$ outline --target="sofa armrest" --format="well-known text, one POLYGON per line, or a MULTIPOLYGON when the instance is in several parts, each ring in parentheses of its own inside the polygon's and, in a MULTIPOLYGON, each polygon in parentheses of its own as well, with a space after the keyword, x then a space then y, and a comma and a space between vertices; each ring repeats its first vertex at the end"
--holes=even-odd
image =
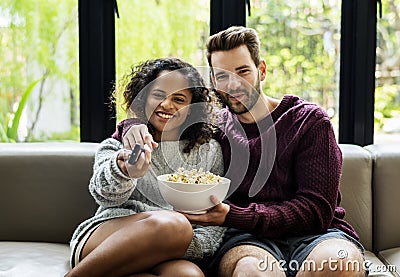
POLYGON ((370 145, 365 147, 372 155, 374 160, 373 171, 373 184, 374 206, 374 250, 377 252, 396 247, 400 247, 400 222, 399 218, 400 204, 400 144, 388 144, 384 145, 370 145))
POLYGON ((341 180, 340 189, 342 196, 342 200, 341 204, 346 210, 345 220, 349 222, 355 229, 358 234, 363 245, 367 250, 372 250, 373 217, 372 208, 372 189, 371 185, 372 179, 372 159, 371 154, 360 146, 348 144, 339 144, 342 151, 343 159, 342 175, 341 180))
POLYGON ((55 143, 0 143, 0 217, 3 223, 0 229, 0 240, 17 241, 34 241, 68 243, 75 228, 83 219, 89 217, 94 213, 96 205, 88 190, 88 184, 91 176, 94 156, 98 143, 85 143, 57 142, 55 143))

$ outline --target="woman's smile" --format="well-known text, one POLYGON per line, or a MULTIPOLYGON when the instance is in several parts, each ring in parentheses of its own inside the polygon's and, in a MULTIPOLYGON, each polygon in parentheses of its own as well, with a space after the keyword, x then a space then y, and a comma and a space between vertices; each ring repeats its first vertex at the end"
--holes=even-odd
POLYGON ((156 111, 155 113, 159 118, 160 116, 160 120, 164 120, 167 121, 175 116, 174 115, 174 114, 167 113, 159 111, 156 111))

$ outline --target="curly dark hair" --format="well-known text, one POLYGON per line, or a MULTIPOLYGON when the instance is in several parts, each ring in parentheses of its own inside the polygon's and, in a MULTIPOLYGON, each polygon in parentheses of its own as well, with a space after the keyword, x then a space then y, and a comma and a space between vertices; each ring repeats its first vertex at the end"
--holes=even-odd
MULTIPOLYGON (((191 111, 180 128, 180 139, 188 141, 183 150, 186 153, 190 152, 196 143, 202 144, 210 141, 213 133, 213 123, 212 125, 213 114, 211 102, 215 101, 199 72, 192 65, 177 58, 161 58, 146 61, 132 67, 130 73, 125 76, 125 85, 123 89, 123 104, 124 110, 134 117, 139 119, 147 124, 150 133, 154 136, 154 128, 147 119, 145 112, 146 102, 150 88, 149 84, 157 78, 162 71, 173 71, 178 70, 181 74, 189 83, 188 89, 192 94, 192 99, 191 104, 198 103, 195 105, 191 105, 191 111)), ((114 91, 114 100, 118 91, 114 91)))

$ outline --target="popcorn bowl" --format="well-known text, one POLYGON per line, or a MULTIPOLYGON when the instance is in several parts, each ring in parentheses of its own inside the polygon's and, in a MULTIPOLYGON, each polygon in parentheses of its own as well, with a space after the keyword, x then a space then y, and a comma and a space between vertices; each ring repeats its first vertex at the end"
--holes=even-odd
POLYGON ((157 177, 159 187, 161 194, 166 202, 173 206, 174 210, 192 214, 199 214, 204 213, 215 205, 210 200, 211 195, 216 196, 219 201, 223 201, 225 198, 228 192, 230 184, 230 180, 221 176, 221 182, 217 184, 194 184, 166 181, 169 174, 165 174, 157 177))

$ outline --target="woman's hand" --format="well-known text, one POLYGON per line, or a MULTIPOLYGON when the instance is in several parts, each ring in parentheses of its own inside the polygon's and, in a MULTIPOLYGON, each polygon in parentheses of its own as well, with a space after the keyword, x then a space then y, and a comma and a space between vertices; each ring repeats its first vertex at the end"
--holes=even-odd
POLYGON ((152 136, 148 131, 148 127, 144 124, 141 124, 137 125, 133 125, 124 136, 122 140, 122 141, 124 148, 129 149, 133 149, 133 148, 137 142, 138 143, 142 145, 142 146, 147 145, 152 152, 153 148, 154 148, 158 147, 158 143, 154 141, 154 140, 152 136))
POLYGON ((141 152, 138 159, 136 163, 132 164, 128 163, 129 158, 131 154, 131 150, 126 150, 119 152, 118 156, 117 157, 117 162, 118 166, 123 173, 127 176, 131 177, 132 178, 139 178, 144 176, 148 169, 151 163, 151 151, 147 144, 145 144, 143 148, 144 148, 144 152, 141 152))
POLYGON ((230 210, 230 206, 227 204, 220 202, 215 196, 211 196, 211 201, 215 204, 216 204, 213 208, 209 209, 206 213, 198 215, 187 214, 183 213, 183 214, 192 224, 196 224, 204 226, 214 225, 221 226, 225 221, 226 216, 230 210))

